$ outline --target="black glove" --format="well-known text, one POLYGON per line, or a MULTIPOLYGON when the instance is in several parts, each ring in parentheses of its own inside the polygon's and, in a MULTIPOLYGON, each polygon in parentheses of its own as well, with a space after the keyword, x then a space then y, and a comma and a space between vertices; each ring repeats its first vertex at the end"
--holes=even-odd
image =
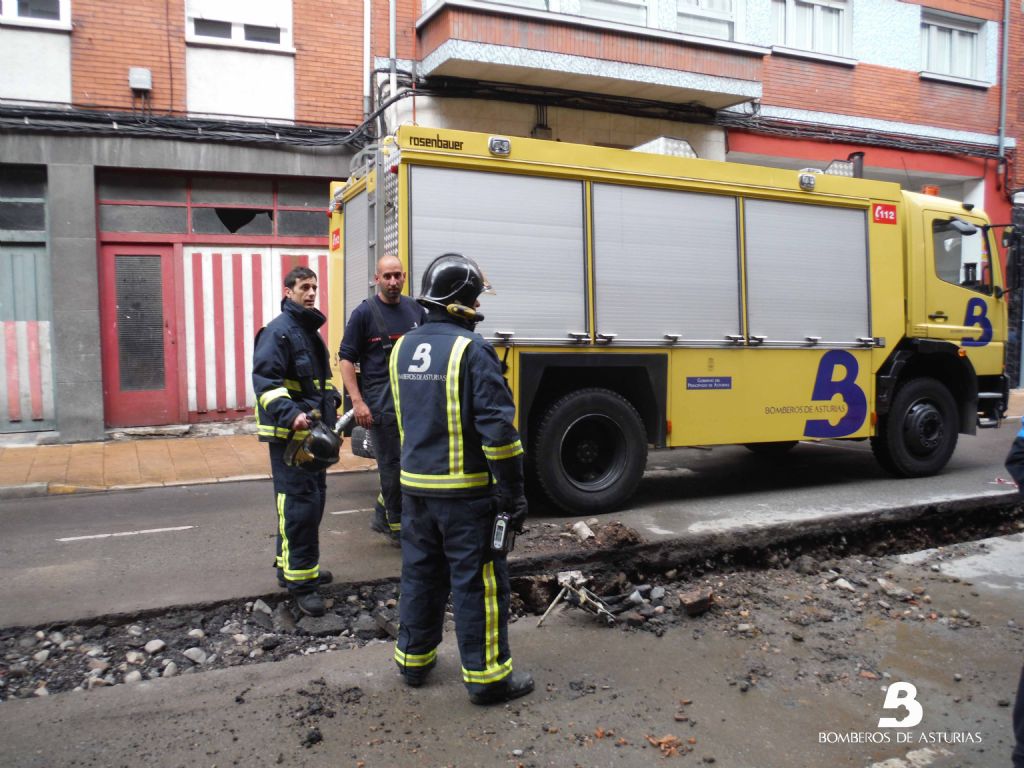
POLYGON ((528 504, 525 495, 519 495, 502 499, 502 505, 503 511, 508 515, 511 528, 518 534, 523 532, 523 527, 528 514, 528 504))

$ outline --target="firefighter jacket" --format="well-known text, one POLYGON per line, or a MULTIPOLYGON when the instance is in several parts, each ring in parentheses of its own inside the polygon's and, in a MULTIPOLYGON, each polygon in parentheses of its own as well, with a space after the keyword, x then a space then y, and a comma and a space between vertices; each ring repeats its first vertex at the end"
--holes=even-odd
MULTIPOLYGON (((258 437, 263 442, 288 441, 291 423, 299 413, 319 409, 324 423, 331 427, 335 425, 340 396, 332 381, 327 348, 317 331, 326 320, 324 314, 285 298, 281 305, 282 311, 256 336, 253 361, 253 387, 257 402, 255 408, 258 437)), ((302 438, 307 431, 301 429, 294 437, 302 438)))
POLYGON ((390 361, 390 376, 401 440, 401 482, 403 493, 419 496, 484 496, 493 493, 492 485, 497 484, 499 494, 522 494, 522 444, 513 423, 515 407, 494 349, 479 335, 452 322, 430 316, 422 326, 408 332, 395 344, 390 361))

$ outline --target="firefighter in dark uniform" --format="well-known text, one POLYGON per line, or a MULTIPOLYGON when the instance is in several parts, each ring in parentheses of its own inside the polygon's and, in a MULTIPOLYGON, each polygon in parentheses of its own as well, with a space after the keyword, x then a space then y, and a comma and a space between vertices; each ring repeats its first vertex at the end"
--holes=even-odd
MULTIPOLYGON (((1013 768, 1024 768, 1024 668, 1022 668, 1019 679, 1018 687, 1012 712, 1012 720, 1015 742, 1012 754, 1012 762, 1013 768)), ((1005 461, 1005 466, 1022 492, 1024 492, 1024 422, 1022 427, 1015 437, 1005 461)))
POLYGON ((318 331, 327 318, 315 307, 317 276, 311 269, 299 266, 292 269, 284 279, 285 293, 280 313, 256 337, 253 362, 253 386, 257 401, 256 409, 257 433, 261 441, 268 442, 277 513, 276 563, 279 584, 288 589, 298 608, 307 615, 322 616, 326 607, 316 588, 333 580, 331 573, 319 567, 319 544, 318 529, 323 515, 326 495, 326 465, 313 461, 310 468, 289 465, 285 460, 289 441, 306 441, 313 425, 309 414, 315 409, 320 411, 322 423, 331 428, 335 424, 340 396, 332 382, 327 349, 318 331))
POLYGON ((523 450, 513 422, 515 407, 495 351, 473 328, 483 317, 475 311, 479 294, 489 287, 476 263, 460 254, 445 254, 432 261, 424 274, 419 302, 429 311, 423 325, 408 332, 395 344, 390 361, 391 386, 401 435, 401 478, 403 505, 400 625, 394 658, 407 685, 420 686, 436 662, 449 592, 452 597, 463 678, 473 704, 501 703, 533 691, 533 679, 527 672, 513 671, 507 632, 510 592, 506 554, 491 547, 496 515, 506 515, 511 529, 521 531, 527 512, 523 483, 523 450))

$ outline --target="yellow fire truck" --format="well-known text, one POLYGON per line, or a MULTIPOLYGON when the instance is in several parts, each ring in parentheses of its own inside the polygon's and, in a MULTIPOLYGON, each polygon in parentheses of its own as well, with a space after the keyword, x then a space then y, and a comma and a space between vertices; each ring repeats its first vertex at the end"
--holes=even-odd
POLYGON ((506 364, 531 473, 554 504, 574 512, 608 510, 628 500, 642 476, 649 448, 742 444, 756 452, 784 452, 801 440, 868 439, 881 466, 897 476, 927 476, 944 469, 961 434, 1000 424, 1009 396, 1003 361, 1008 321, 1004 285, 991 225, 985 215, 968 204, 903 191, 893 183, 805 170, 796 171, 514 137, 405 126, 363 157, 359 171, 331 187, 331 344, 337 350, 345 318, 371 292, 376 258, 393 253, 406 265, 413 296, 428 262, 444 252, 458 252, 477 260, 498 293, 485 298, 479 332, 491 341, 506 364))

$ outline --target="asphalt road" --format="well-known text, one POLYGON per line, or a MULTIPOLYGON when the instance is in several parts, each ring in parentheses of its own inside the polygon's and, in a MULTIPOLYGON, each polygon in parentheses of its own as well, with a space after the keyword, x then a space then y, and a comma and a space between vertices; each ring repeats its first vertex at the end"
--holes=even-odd
MULTIPOLYGON (((4 533, 0 548, 0 626, 29 626, 101 615, 274 594, 277 590, 272 562, 275 519, 269 480, 86 495, 60 496, 0 502, 4 533)), ((738 534, 803 521, 835 519, 915 505, 936 504, 1015 492, 1014 486, 998 481, 1007 476, 1001 463, 1018 428, 1015 422, 962 439, 952 460, 941 476, 903 481, 889 477, 875 464, 868 443, 802 443, 781 458, 757 456, 738 446, 709 450, 682 449, 651 454, 644 480, 629 507, 601 518, 619 520, 652 541, 711 533, 738 534)), ((396 577, 400 553, 366 527, 377 481, 374 473, 360 472, 329 477, 330 500, 321 531, 321 561, 341 581, 363 581, 396 577)), ((537 508, 534 517, 558 523, 576 519, 537 508)))

